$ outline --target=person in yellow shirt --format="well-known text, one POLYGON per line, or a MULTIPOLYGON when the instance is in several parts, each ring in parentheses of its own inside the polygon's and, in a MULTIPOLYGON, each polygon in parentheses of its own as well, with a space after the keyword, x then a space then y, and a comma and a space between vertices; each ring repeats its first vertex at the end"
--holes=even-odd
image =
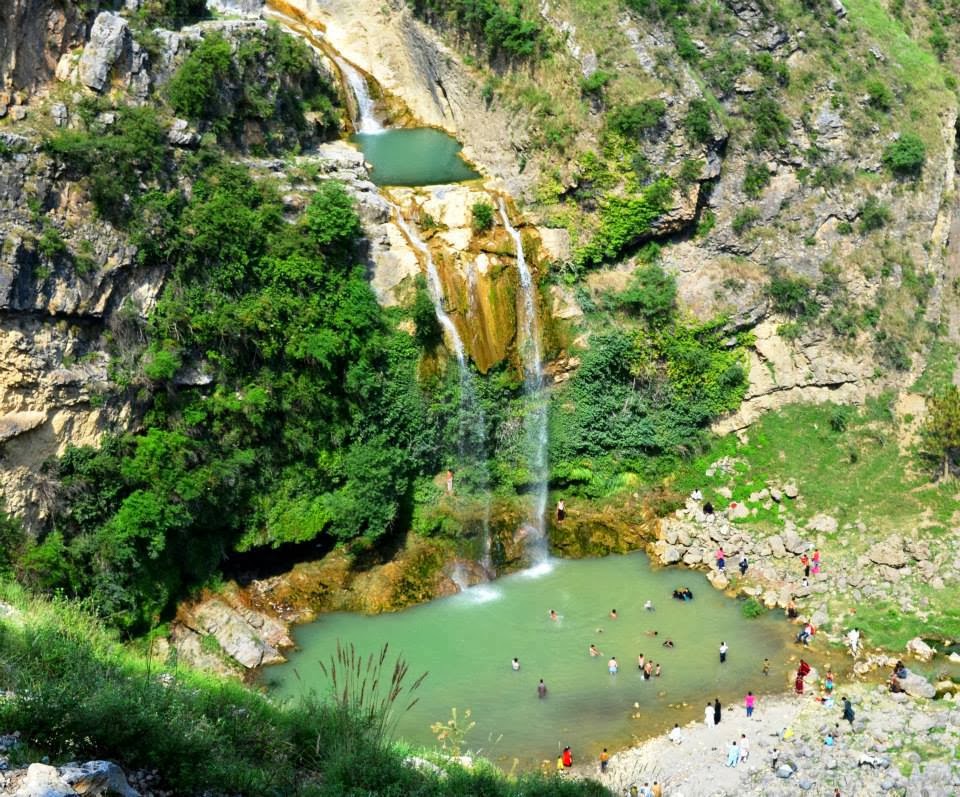
POLYGON ((607 770, 609 759, 609 755, 607 749, 608 748, 604 748, 600 756, 600 769, 601 773, 605 773, 607 770))
POLYGON ((663 791, 662 787, 656 780, 651 788, 652 797, 663 797, 663 791))

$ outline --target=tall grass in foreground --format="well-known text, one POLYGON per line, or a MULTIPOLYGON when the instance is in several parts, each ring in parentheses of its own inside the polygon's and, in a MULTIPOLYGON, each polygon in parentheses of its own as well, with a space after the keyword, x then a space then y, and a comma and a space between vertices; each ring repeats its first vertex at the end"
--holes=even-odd
POLYGON ((438 755, 391 742, 395 708, 408 709, 423 676, 407 686, 407 668, 400 660, 387 667, 387 649, 365 658, 351 647, 338 648, 327 669, 336 668, 337 697, 308 696, 294 705, 278 705, 262 694, 237 682, 157 661, 120 644, 101 624, 68 601, 33 598, 18 587, 0 582, 0 599, 17 610, 0 619, 0 732, 21 731, 30 761, 47 754, 53 762, 104 757, 124 767, 158 769, 165 786, 181 797, 392 797, 452 797, 481 794, 490 797, 608 795, 599 784, 565 781, 533 774, 511 779, 483 759, 468 770, 438 755), (444 771, 420 771, 403 763, 412 754, 430 758, 444 771))

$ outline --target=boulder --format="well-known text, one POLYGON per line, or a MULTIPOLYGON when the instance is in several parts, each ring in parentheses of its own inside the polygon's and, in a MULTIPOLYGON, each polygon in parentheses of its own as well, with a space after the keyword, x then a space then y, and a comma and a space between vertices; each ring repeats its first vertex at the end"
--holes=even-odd
POLYGON ((657 542, 655 549, 662 563, 667 565, 677 563, 681 561, 682 555, 680 550, 677 546, 668 544, 662 540, 657 542))
POLYGON ((786 556, 787 552, 782 537, 779 535, 773 535, 767 539, 767 541, 773 556, 777 558, 782 558, 786 556))
POLYGON ((703 563, 703 552, 701 548, 697 547, 692 547, 685 553, 682 559, 683 563, 687 565, 693 565, 703 563))
POLYGON ((906 678, 900 679, 900 683, 906 693, 914 697, 922 697, 930 699, 935 698, 936 690, 933 685, 927 679, 920 675, 911 671, 906 678))
POLYGON ((833 517, 824 513, 817 513, 807 524, 807 529, 811 531, 820 532, 826 534, 831 534, 836 532, 838 528, 838 521, 833 517))
POLYGON ((188 148, 196 147, 199 144, 200 138, 198 134, 190 129, 188 121, 183 119, 175 119, 172 124, 168 134, 168 142, 174 146, 188 148))
POLYGON ((805 542, 795 529, 788 529, 784 532, 783 541, 786 551, 792 554, 798 555, 804 552, 807 546, 805 542))
POLYGON ((88 762, 81 765, 66 765, 60 771, 60 778, 76 792, 83 795, 116 795, 120 797, 139 797, 139 793, 130 786, 124 773, 116 764, 108 761, 97 760, 88 762))
POLYGON ((794 769, 790 766, 786 764, 782 764, 777 768, 776 773, 777 777, 784 779, 790 778, 794 773, 794 769))
POLYGON ((729 580, 725 574, 716 570, 711 570, 707 576, 708 581, 717 589, 722 590, 726 589, 729 585, 729 580))
POLYGON ((749 509, 744 503, 732 502, 728 505, 727 515, 730 520, 735 520, 747 518, 751 514, 749 509))
POLYGON ((908 561, 908 557, 904 549, 902 538, 894 536, 883 541, 874 544, 867 552, 867 556, 873 563, 890 567, 897 568, 905 566, 908 561))
POLYGON ((783 485, 783 493, 787 498, 794 499, 798 498, 799 491, 796 482, 790 481, 783 485))
POLYGON ((39 763, 35 763, 30 765, 14 797, 75 797, 78 793, 63 781, 55 767, 39 763))
POLYGON ((769 490, 769 494, 773 501, 780 503, 783 498, 783 494, 780 489, 772 486, 769 490))
POLYGON ((102 92, 108 82, 111 69, 123 51, 129 34, 129 27, 127 21, 116 14, 104 11, 98 14, 91 29, 89 38, 80 61, 79 72, 82 83, 94 91, 102 92))
POLYGON ((928 662, 935 656, 935 650, 918 637, 909 640, 906 646, 906 652, 921 661, 928 662))

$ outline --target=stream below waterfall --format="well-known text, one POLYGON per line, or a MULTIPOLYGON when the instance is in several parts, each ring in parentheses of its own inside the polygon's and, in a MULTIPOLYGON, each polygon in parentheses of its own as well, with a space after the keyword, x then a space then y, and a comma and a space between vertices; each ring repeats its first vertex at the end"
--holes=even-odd
POLYGON ((652 569, 644 553, 587 560, 550 560, 538 567, 397 613, 371 616, 346 613, 324 615, 315 622, 293 629, 298 648, 287 663, 267 669, 262 676, 274 696, 294 699, 310 689, 323 696, 329 687, 317 662, 328 662, 338 640, 365 655, 378 652, 384 642, 390 645, 389 667, 398 653, 410 664, 410 681, 429 671, 412 710, 400 716, 396 735, 416 745, 434 746, 430 723, 449 720, 451 708, 470 709, 476 725, 465 743, 509 770, 515 757, 525 769, 557 756, 558 746, 571 745, 580 759, 630 744, 634 737, 646 738, 687 720, 701 718, 705 703, 719 696, 724 703, 740 702, 748 689, 760 694, 784 691, 800 648, 791 642, 793 630, 779 612, 745 620, 738 604, 712 588, 703 574, 676 568, 652 569), (640 652, 662 664, 663 676, 644 681, 636 667, 640 652), (672 589, 686 584, 696 596, 691 603, 671 599, 672 589), (731 648, 727 662, 721 665, 716 651, 723 639, 731 648), (621 668, 615 677, 607 673, 609 656, 616 656, 621 668), (547 699, 537 699, 537 683, 543 677, 548 688, 547 699), (763 658, 771 660, 771 675, 761 675, 763 658), (587 646, 595 643, 604 656, 590 657, 587 646), (510 668, 513 656, 522 664, 517 673, 510 668), (667 636, 676 644, 671 650, 661 646, 667 636), (655 611, 643 610, 646 599, 654 601, 655 611), (632 718, 634 702, 639 704, 640 719, 632 718), (557 622, 548 619, 551 608, 559 614, 557 622), (612 607, 618 610, 618 620, 608 617, 612 607))

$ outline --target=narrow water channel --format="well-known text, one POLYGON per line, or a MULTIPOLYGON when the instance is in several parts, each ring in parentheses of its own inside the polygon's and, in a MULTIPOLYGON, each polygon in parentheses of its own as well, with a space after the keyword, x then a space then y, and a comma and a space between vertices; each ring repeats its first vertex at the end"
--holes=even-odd
POLYGON ((295 699, 307 688, 323 694, 328 688, 317 662, 329 660, 338 639, 365 654, 378 651, 385 641, 409 662, 412 677, 428 670, 416 707, 399 719, 398 735, 417 745, 434 746, 430 723, 449 719, 451 708, 471 709, 476 726, 466 740, 469 746, 509 769, 516 757, 525 768, 556 757, 558 746, 571 745, 578 755, 595 756, 603 746, 615 749, 702 715, 705 702, 715 699, 740 702, 748 689, 760 694, 784 690, 800 649, 790 642, 792 630, 779 613, 745 620, 738 604, 711 588, 702 574, 675 568, 652 570, 644 553, 590 560, 559 561, 399 613, 374 616, 332 613, 294 631, 299 648, 286 664, 267 670, 263 677, 274 695, 295 699), (662 665, 662 676, 644 681, 636 667, 640 652, 662 665), (695 593, 692 603, 672 600, 671 591, 685 584, 695 593), (717 650, 722 640, 731 648, 726 663, 720 664, 717 650), (607 662, 614 655, 621 666, 617 676, 608 675, 607 662), (537 699, 537 683, 542 677, 548 688, 547 699, 537 699), (761 675, 764 657, 771 659, 771 675, 761 675), (587 649, 592 642, 604 655, 592 658, 587 649), (520 658, 520 671, 511 670, 512 657, 520 658), (666 637, 675 641, 672 650, 662 647, 666 637), (648 598, 655 604, 653 612, 643 610, 648 598), (555 622, 548 617, 551 608, 559 614, 555 622), (619 618, 608 617, 615 607, 619 618))

